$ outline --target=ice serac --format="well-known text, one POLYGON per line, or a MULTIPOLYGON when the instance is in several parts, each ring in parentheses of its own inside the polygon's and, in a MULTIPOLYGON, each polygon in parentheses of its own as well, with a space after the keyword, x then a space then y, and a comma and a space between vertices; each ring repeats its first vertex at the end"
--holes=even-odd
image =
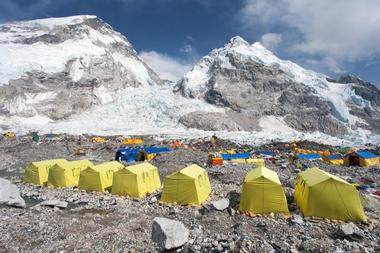
POLYGON ((322 74, 304 68, 290 61, 281 60, 259 43, 251 44, 238 36, 233 38, 224 47, 212 50, 209 54, 203 57, 177 84, 176 89, 186 97, 202 99, 211 104, 227 109, 226 114, 244 130, 258 130, 269 119, 275 118, 293 129, 304 132, 320 132, 336 136, 357 132, 378 132, 380 128, 379 121, 380 117, 379 90, 373 85, 359 79, 351 80, 345 78, 335 81, 322 74))
POLYGON ((0 116, 41 117, 46 117, 53 120, 63 119, 99 104, 111 102, 113 97, 104 93, 115 91, 129 87, 135 87, 160 85, 162 81, 145 63, 138 58, 137 54, 128 40, 110 26, 95 16, 74 16, 61 18, 53 18, 0 24, 0 116))

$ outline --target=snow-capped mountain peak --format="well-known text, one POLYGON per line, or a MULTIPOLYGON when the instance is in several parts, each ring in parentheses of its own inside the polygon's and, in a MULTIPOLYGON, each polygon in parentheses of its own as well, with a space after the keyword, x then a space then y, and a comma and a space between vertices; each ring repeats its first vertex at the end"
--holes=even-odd
MULTIPOLYGON (((352 84, 333 82, 327 76, 304 68, 290 61, 280 59, 258 42, 251 44, 238 36, 233 38, 224 47, 212 50, 209 54, 203 57, 190 72, 186 73, 177 86, 184 96, 204 99, 210 103, 229 108, 235 113, 243 114, 246 119, 241 124, 255 125, 262 118, 268 115, 274 115, 283 119, 291 127, 304 131, 319 131, 335 135, 363 129, 378 131, 379 127, 380 109, 376 103, 377 99, 368 96, 366 91, 359 92, 358 88, 354 89, 352 84), (248 121, 247 117, 253 119, 248 121)), ((357 83, 361 79, 351 78, 353 83, 357 83)), ((250 130, 251 126, 243 126, 244 129, 250 130)))
POLYGON ((249 42, 248 42, 241 37, 239 36, 235 36, 230 39, 229 47, 234 47, 243 45, 248 46, 250 45, 249 42))
POLYGON ((4 115, 41 116, 46 116, 53 119, 61 119, 97 104, 110 100, 98 93, 99 89, 111 92, 128 87, 160 85, 162 82, 156 73, 147 66, 139 57, 126 37, 115 31, 111 27, 96 16, 83 15, 69 17, 41 19, 0 24, 0 94, 2 102, 0 106, 0 113, 4 115), (68 101, 61 97, 66 96, 68 101))

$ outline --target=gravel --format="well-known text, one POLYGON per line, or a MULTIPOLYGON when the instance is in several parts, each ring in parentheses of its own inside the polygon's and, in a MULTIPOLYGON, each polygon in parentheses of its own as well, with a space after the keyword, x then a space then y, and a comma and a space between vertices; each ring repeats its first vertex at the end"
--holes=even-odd
MULTIPOLYGON (((116 148, 120 146, 115 136, 103 144, 91 144, 87 136, 82 137, 81 144, 85 152, 84 156, 75 153, 78 136, 65 136, 62 141, 52 141, 35 144, 28 135, 12 141, 0 140, 0 176, 8 179, 17 185, 26 203, 26 208, 0 207, 0 237, 1 252, 156 252, 161 250, 153 240, 151 233, 155 217, 162 217, 181 222, 189 231, 188 241, 178 251, 197 252, 357 252, 380 252, 380 219, 378 210, 366 209, 368 223, 352 223, 357 227, 354 237, 343 237, 339 231, 342 222, 324 219, 296 216, 301 215, 291 196, 296 176, 295 167, 290 164, 284 169, 268 161, 266 166, 278 173, 288 199, 289 208, 293 217, 289 219, 281 215, 274 215, 250 217, 237 212, 241 188, 245 174, 251 169, 251 165, 235 165, 226 163, 222 166, 208 167, 207 162, 209 144, 201 140, 192 140, 187 148, 180 148, 170 153, 158 156, 152 163, 158 167, 162 183, 165 176, 192 163, 196 163, 208 170, 213 191, 207 203, 225 198, 229 200, 229 206, 226 211, 220 212, 209 210, 201 206, 164 205, 159 202, 160 191, 142 199, 114 196, 108 193, 88 193, 75 188, 56 189, 25 184, 20 182, 26 165, 31 161, 61 157, 70 160, 87 158, 96 163, 113 159, 114 151, 111 147, 116 148), (33 207, 44 200, 57 200, 67 202, 67 207, 63 209, 44 206, 33 207)), ((302 162, 308 166, 317 166, 327 171, 368 185, 371 190, 380 182, 380 169, 369 169, 357 167, 345 167, 327 164, 322 161, 302 162)), ((259 149, 279 150, 285 160, 290 150, 284 148, 283 143, 271 143, 259 149)), ((242 146, 221 140, 221 145, 226 148, 240 148, 242 146)), ((307 143, 307 147, 316 149, 319 144, 307 143)), ((161 144, 150 137, 145 137, 152 144, 161 144)), ((368 191, 361 194, 368 196, 368 191)))

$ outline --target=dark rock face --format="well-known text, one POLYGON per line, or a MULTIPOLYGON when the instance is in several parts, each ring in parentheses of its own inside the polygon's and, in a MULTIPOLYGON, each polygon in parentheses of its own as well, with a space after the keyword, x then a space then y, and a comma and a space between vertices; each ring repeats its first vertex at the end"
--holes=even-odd
POLYGON ((354 84, 352 87, 356 94, 369 101, 370 101, 372 106, 380 106, 380 90, 373 84, 369 82, 363 80, 356 76, 352 75, 347 75, 349 76, 344 76, 339 79, 339 82, 342 83, 350 84, 354 84))

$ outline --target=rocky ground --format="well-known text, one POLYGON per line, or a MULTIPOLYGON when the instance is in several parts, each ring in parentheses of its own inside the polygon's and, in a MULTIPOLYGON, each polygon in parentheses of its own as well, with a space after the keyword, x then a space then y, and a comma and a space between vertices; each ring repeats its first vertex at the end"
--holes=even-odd
MULTIPOLYGON (((38 143, 32 142, 29 135, 12 141, 3 139, 0 143, 0 177, 9 179, 17 185, 26 203, 26 208, 0 207, 0 252, 153 252, 161 250, 152 240, 152 232, 153 218, 164 217, 182 222, 189 231, 189 238, 186 244, 175 251, 180 252, 380 252, 380 231, 379 202, 372 202, 366 209, 368 223, 346 223, 314 218, 303 218, 291 197, 296 176, 295 167, 291 165, 282 168, 270 162, 266 166, 277 171, 285 189, 292 216, 287 218, 282 215, 249 217, 236 212, 242 183, 245 173, 251 169, 251 165, 239 165, 227 164, 217 167, 207 166, 207 155, 210 148, 209 142, 204 140, 192 140, 187 147, 180 148, 170 153, 160 155, 152 163, 158 167, 162 182, 165 176, 192 163, 196 163, 208 170, 213 191, 208 202, 203 207, 189 206, 170 206, 159 204, 160 191, 144 199, 119 197, 106 193, 87 193, 76 188, 54 189, 21 183, 21 179, 26 165, 31 161, 61 157, 70 160, 85 158, 98 162, 113 160, 115 148, 121 147, 118 137, 109 137, 107 142, 102 144, 92 144, 86 136, 66 136, 58 140, 45 140, 38 143), (220 211, 211 208, 210 202, 226 198, 229 199, 229 207, 220 211), (41 205, 43 200, 58 200, 67 202, 67 206, 55 207, 41 205), (85 154, 78 154, 80 148, 85 154)), ((364 183, 373 187, 379 187, 380 177, 380 168, 370 169, 329 165, 321 161, 308 162, 304 161, 305 167, 317 166, 332 173, 351 178, 354 181, 364 183)), ((287 160, 290 149, 284 148, 284 143, 274 143, 261 148, 278 150, 283 159, 287 160)), ((220 145, 226 148, 243 148, 236 144, 221 141, 220 145)), ((319 148, 317 143, 302 143, 304 148, 319 148)), ((146 137, 147 144, 163 144, 150 137, 146 137)))

